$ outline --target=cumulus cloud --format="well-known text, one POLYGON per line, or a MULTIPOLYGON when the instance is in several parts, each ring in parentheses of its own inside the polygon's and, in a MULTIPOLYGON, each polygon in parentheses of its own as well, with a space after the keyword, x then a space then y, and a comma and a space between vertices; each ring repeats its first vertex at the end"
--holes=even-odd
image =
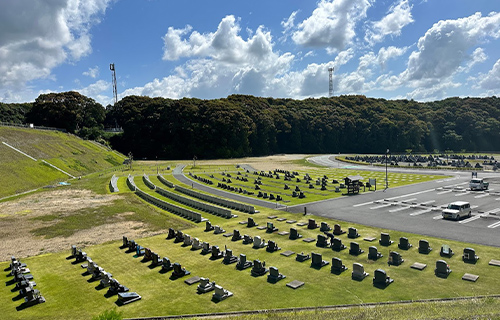
POLYGON ((479 12, 471 16, 454 20, 442 20, 432 26, 418 41, 417 47, 418 51, 412 52, 409 58, 407 69, 404 74, 404 77, 409 80, 414 80, 437 79, 449 77, 456 72, 465 60, 469 59, 468 51, 482 41, 488 38, 493 38, 498 39, 500 36, 500 13, 493 12, 489 15, 484 17, 479 12))
POLYGON ((392 5, 389 10, 388 14, 378 21, 372 23, 369 29, 366 34, 365 39, 368 43, 372 44, 377 43, 383 41, 386 36, 399 36, 403 28, 414 21, 411 12, 412 6, 409 5, 408 0, 400 0, 399 3, 392 5))
POLYGON ((96 66, 93 68, 89 68, 89 70, 82 73, 83 75, 88 76, 95 79, 95 78, 99 76, 99 68, 100 67, 96 66))
POLYGON ((496 96, 500 95, 500 59, 495 62, 495 63, 492 69, 488 73, 479 75, 477 85, 474 86, 475 88, 484 90, 485 95, 496 95, 496 96))
POLYGON ((287 38, 290 31, 294 28, 295 24, 295 19, 298 12, 299 11, 294 11, 288 18, 286 21, 284 19, 281 23, 282 28, 283 26, 283 30, 282 32, 283 36, 280 40, 285 41, 287 38))
POLYGON ((292 38, 295 43, 300 45, 309 47, 326 48, 331 52, 343 50, 348 44, 350 44, 355 36, 355 27, 357 22, 366 17, 366 13, 371 4, 369 0, 323 0, 318 3, 317 8, 313 11, 312 15, 298 25, 296 31, 292 34, 292 38))
POLYGON ((99 21, 99 17, 113 0, 54 0, 52 1, 7 1, 3 3, 0 12, 0 85, 4 90, 15 89, 22 89, 27 82, 36 79, 49 77, 53 68, 67 61, 75 61, 89 54, 92 50, 91 45, 90 28, 99 21))

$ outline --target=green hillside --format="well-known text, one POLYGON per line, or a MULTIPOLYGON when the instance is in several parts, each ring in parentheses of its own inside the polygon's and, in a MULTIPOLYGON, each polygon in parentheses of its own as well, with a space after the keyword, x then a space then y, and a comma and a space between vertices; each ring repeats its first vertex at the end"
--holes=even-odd
POLYGON ((86 141, 70 134, 54 131, 48 131, 9 127, 0 127, 0 185, 0 198, 40 187, 60 181, 65 181, 74 176, 80 176, 120 165, 125 157, 90 141, 86 141), (47 162, 67 173, 66 174, 50 166, 42 160, 47 162), (11 148, 15 148, 30 156, 29 157, 11 148))

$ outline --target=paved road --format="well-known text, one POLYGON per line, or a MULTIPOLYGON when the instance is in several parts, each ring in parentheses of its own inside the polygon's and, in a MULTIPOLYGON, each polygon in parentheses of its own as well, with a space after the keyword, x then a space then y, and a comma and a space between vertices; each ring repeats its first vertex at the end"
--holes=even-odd
MULTIPOLYGON (((490 183, 490 190, 486 192, 471 192, 466 189, 471 176, 470 172, 461 172, 421 169, 388 168, 388 172, 410 172, 443 175, 443 179, 401 187, 339 198, 290 207, 286 210, 297 213, 303 213, 306 206, 308 213, 339 220, 377 227, 389 230, 395 230, 449 239, 493 246, 500 246, 500 174, 480 172, 479 176, 492 179, 494 183, 490 183), (473 217, 459 221, 450 221, 441 219, 441 208, 451 202, 460 200, 471 202, 473 217), (445 174, 452 178, 444 178, 445 174)), ((173 173, 175 177, 181 181, 198 189, 220 196, 255 205, 263 206, 269 208, 277 208, 275 203, 228 192, 193 181, 185 177, 182 173, 182 168, 176 168, 173 173)), ((337 161, 333 155, 327 155, 309 158, 310 162, 329 167, 374 171, 385 171, 385 167, 369 166, 353 166, 337 161)), ((252 167, 243 167, 252 171, 252 167)))

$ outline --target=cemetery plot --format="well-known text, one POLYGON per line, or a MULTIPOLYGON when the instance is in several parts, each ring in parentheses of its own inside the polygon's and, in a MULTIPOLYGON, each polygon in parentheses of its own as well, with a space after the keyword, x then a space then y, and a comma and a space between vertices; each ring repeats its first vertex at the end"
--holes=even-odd
MULTIPOLYGON (((285 205, 293 205, 337 197, 351 193, 368 192, 385 187, 385 173, 339 169, 312 169, 308 172, 302 171, 289 171, 278 169, 271 171, 255 171, 251 172, 233 168, 231 171, 215 172, 200 172, 196 173, 196 178, 210 179, 214 181, 214 185, 229 192, 233 192, 267 201, 276 202, 285 205), (376 181, 374 185, 370 183, 376 181)), ((389 173, 389 186, 394 187, 442 178, 442 176, 411 174, 389 173)), ((193 173, 189 172, 188 177, 194 178, 193 173)))

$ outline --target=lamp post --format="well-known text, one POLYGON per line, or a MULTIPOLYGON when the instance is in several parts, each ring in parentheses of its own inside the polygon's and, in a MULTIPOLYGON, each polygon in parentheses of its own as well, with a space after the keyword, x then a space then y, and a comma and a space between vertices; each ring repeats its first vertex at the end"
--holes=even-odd
POLYGON ((386 176, 385 183, 386 181, 385 189, 388 189, 388 159, 389 149, 387 149, 386 151, 385 158, 386 176))

